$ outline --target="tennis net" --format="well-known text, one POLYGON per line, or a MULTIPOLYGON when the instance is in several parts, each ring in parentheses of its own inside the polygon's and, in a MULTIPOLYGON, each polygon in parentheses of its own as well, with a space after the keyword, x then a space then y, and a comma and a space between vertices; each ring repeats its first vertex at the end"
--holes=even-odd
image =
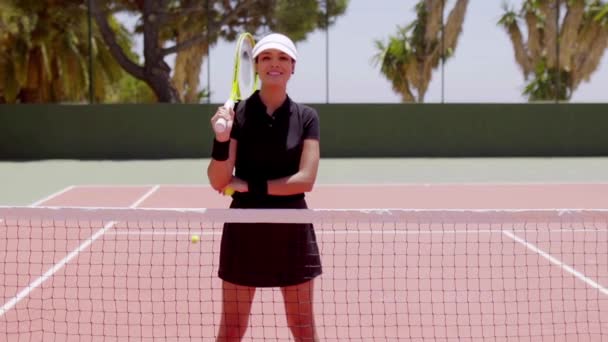
MULTIPOLYGON (((313 303, 318 337, 326 341, 608 341, 608 210, 304 210, 60 208, 42 207, 0 207, 0 305, 0 340, 13 341, 153 341, 214 341, 221 317, 222 287, 217 271, 223 222, 314 223, 324 273, 315 280, 313 303), (191 235, 200 236, 200 242, 191 243, 191 235)), ((292 340, 280 289, 257 288, 244 340, 257 341, 292 340)))

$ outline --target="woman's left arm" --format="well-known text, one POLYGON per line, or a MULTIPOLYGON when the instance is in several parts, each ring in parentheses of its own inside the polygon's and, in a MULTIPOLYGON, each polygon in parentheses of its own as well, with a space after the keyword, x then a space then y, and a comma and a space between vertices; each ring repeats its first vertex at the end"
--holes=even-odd
POLYGON ((309 192, 313 189, 317 174, 320 156, 320 151, 319 140, 315 139, 305 139, 303 142, 303 147, 298 172, 290 176, 278 179, 268 181, 268 194, 273 195, 291 195, 300 193, 309 192))

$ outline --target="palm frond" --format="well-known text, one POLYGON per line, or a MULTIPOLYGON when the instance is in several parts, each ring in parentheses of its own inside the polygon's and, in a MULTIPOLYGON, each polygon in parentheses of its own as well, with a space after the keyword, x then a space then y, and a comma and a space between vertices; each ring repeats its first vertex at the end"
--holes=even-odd
POLYGON ((409 75, 407 70, 412 66, 412 62, 415 62, 415 57, 410 44, 411 37, 408 33, 407 28, 398 28, 396 36, 390 36, 386 44, 378 40, 374 42, 378 51, 374 58, 375 63, 380 65, 380 71, 385 77, 391 81, 393 90, 401 94, 403 99, 409 99, 414 100, 411 92, 409 75))
POLYGON ((516 25, 518 16, 514 9, 510 8, 505 2, 503 5, 504 14, 501 17, 497 23, 500 26, 502 26, 506 28, 510 27, 512 25, 516 25))
POLYGON ((604 22, 608 21, 608 4, 604 4, 603 7, 599 8, 597 13, 594 17, 594 20, 599 22, 606 23, 604 22))

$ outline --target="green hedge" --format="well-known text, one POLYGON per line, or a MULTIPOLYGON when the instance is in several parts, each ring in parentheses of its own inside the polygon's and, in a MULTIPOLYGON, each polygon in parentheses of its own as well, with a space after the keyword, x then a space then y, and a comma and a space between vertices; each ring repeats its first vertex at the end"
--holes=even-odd
MULTIPOLYGON (((493 156, 608 156, 608 104, 311 104, 318 110, 321 120, 322 157, 462 157, 493 156)), ((142 159, 165 158, 209 158, 212 137, 208 120, 218 105, 157 105, 0 105, 0 159, 142 159)))

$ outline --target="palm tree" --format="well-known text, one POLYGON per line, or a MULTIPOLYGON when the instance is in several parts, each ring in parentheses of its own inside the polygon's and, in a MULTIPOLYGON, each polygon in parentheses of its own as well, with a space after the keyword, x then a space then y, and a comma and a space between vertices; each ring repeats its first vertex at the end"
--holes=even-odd
MULTIPOLYGON (((176 90, 179 97, 180 102, 189 103, 196 103, 200 102, 202 96, 209 96, 208 91, 199 89, 201 67, 205 57, 207 57, 210 44, 210 40, 205 40, 186 49, 182 49, 176 53, 175 63, 173 71, 172 83, 176 90)), ((184 15, 178 16, 174 22, 170 26, 173 28, 165 39, 169 40, 173 40, 178 44, 185 42, 195 37, 201 32, 206 32, 207 24, 207 16, 203 15, 207 9, 203 7, 199 9, 199 15, 184 15)), ((186 8, 195 8, 200 1, 196 0, 182 0, 182 6, 186 8)))
POLYGON ((608 6, 599 0, 572 0, 568 1, 558 0, 526 0, 519 13, 505 7, 505 13, 498 23, 506 29, 514 49, 516 62, 521 68, 527 83, 523 94, 527 96, 529 101, 544 100, 569 100, 576 89, 584 81, 588 81, 598 67, 608 43, 608 19, 606 15, 608 6), (528 36, 526 41, 520 28, 520 22, 526 25, 528 36), (565 8, 565 16, 559 13, 565 8))
POLYGON ((469 0, 458 0, 451 11, 442 30, 444 4, 444 0, 421 0, 416 6, 417 19, 405 27, 398 27, 396 36, 390 36, 386 45, 381 41, 375 41, 379 53, 374 58, 375 63, 380 65, 380 69, 383 75, 392 82, 393 89, 402 96, 402 102, 424 102, 425 95, 432 77, 432 70, 437 68, 440 62, 452 56, 456 48, 458 38, 461 32, 469 0), (418 93, 414 96, 414 89, 418 93))
POLYGON ((24 59, 19 57, 25 57, 23 43, 28 43, 14 38, 22 31, 30 31, 33 25, 27 16, 18 8, 8 3, 0 2, 0 103, 7 102, 13 102, 20 88, 20 83, 23 83, 26 74, 24 62, 24 59))
MULTIPOLYGON (((112 86, 125 75, 120 66, 116 63, 98 34, 94 35, 91 44, 93 79, 91 80, 88 63, 89 59, 89 49, 87 11, 80 0, 55 0, 42 2, 34 0, 6 0, 0 6, 2 16, 0 20, 7 28, 0 40, 0 74, 4 75, 0 81, 1 102, 82 102, 87 100, 90 82, 94 82, 94 96, 99 100, 103 100, 112 86)), ((130 49, 130 38, 115 20, 112 24, 120 34, 121 45, 130 49)))

